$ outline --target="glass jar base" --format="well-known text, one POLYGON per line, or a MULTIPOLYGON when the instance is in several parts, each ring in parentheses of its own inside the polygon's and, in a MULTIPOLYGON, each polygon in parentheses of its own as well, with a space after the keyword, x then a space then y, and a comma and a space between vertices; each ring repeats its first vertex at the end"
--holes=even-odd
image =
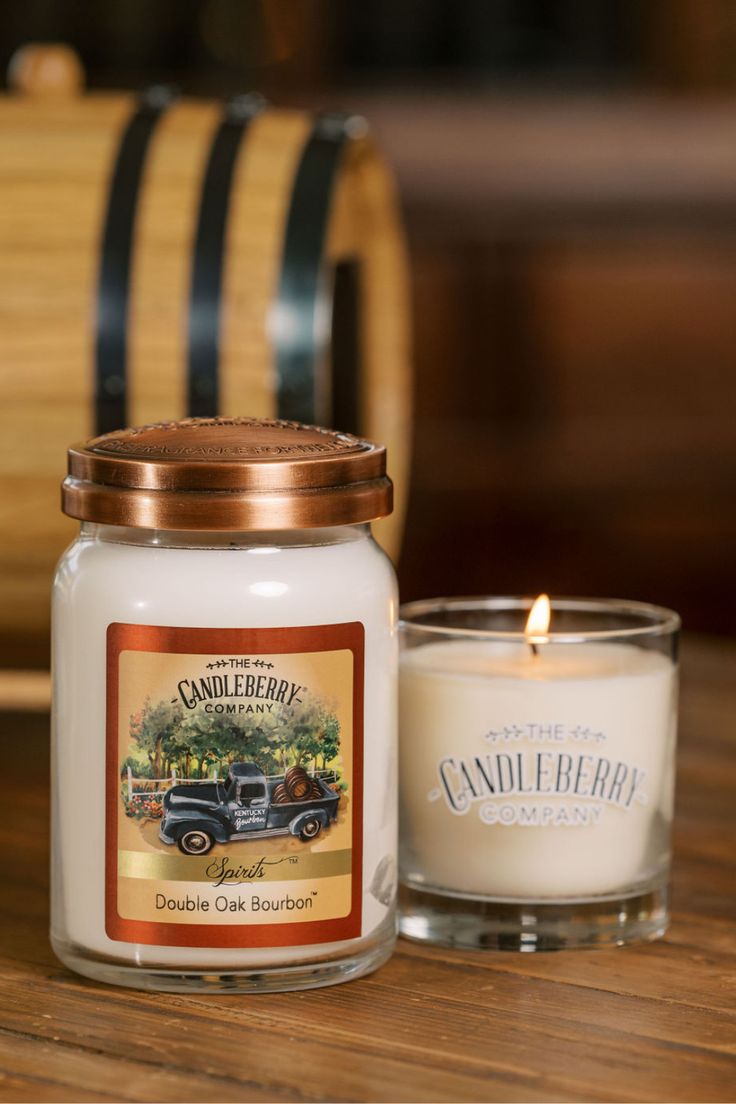
POLYGON ((76 973, 97 982, 152 991, 175 992, 218 992, 222 994, 284 992, 329 986, 353 980, 375 971, 387 961, 393 952, 396 936, 392 926, 390 933, 363 945, 351 955, 297 964, 232 970, 202 969, 175 969, 170 967, 134 966, 98 956, 70 943, 52 937, 53 950, 64 965, 76 973))
POLYGON ((407 939, 456 948, 531 952, 621 945, 660 938, 665 934, 669 921, 667 887, 663 885, 632 895, 581 902, 559 903, 507 902, 459 897, 438 893, 403 884, 400 888, 400 934, 407 939))

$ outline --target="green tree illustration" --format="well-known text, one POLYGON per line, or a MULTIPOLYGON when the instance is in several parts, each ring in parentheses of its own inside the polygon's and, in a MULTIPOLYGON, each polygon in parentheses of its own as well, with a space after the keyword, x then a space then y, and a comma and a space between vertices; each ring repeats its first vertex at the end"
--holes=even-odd
POLYGON ((322 758, 322 770, 337 757, 340 749, 340 725, 337 716, 333 713, 329 713, 325 717, 321 734, 320 743, 320 754, 322 758))
POLYGON ((127 778, 127 772, 129 767, 133 775, 138 778, 152 779, 154 777, 153 770, 150 762, 142 762, 133 756, 128 756, 120 763, 120 775, 123 780, 127 778))
POLYGON ((283 772, 295 764, 322 770, 329 764, 339 765, 340 725, 334 710, 323 701, 310 695, 300 702, 289 705, 275 703, 268 713, 228 714, 209 713, 199 708, 185 712, 180 703, 159 702, 153 705, 148 698, 142 709, 130 718, 131 749, 144 757, 142 762, 132 755, 125 760, 138 775, 159 778, 168 777, 173 769, 181 778, 207 778, 215 766, 222 775, 234 761, 254 761, 266 774, 283 772))
POLYGON ((130 732, 133 739, 148 758, 153 777, 158 778, 164 777, 162 771, 168 772, 171 755, 174 749, 176 736, 181 726, 182 712, 180 705, 161 701, 154 705, 146 698, 143 709, 130 718, 130 732))

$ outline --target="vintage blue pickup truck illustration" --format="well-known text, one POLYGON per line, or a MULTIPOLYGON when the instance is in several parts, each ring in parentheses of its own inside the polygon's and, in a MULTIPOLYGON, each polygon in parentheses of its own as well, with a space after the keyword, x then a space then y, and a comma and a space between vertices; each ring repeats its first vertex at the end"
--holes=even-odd
POLYGON ((291 767, 283 776, 267 777, 255 762, 232 763, 225 782, 175 785, 164 794, 163 813, 159 835, 164 844, 176 844, 185 855, 203 855, 208 853, 215 843, 279 835, 290 833, 303 841, 312 841, 336 819, 340 796, 319 777, 311 776, 300 766, 291 767))

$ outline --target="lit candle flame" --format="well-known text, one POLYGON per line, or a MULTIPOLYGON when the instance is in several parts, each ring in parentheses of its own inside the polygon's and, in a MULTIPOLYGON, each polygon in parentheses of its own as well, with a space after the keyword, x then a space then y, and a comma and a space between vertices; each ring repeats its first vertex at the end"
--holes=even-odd
POLYGON ((536 655, 536 644, 546 642, 551 618, 551 608, 549 596, 544 593, 537 597, 531 608, 524 631, 528 642, 536 655))

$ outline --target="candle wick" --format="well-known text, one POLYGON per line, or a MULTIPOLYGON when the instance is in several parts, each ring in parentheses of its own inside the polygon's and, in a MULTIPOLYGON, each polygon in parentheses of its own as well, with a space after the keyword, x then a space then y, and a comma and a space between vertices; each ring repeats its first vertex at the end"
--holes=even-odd
POLYGON ((539 655, 538 645, 535 643, 530 641, 530 647, 533 655, 536 659, 539 655))

